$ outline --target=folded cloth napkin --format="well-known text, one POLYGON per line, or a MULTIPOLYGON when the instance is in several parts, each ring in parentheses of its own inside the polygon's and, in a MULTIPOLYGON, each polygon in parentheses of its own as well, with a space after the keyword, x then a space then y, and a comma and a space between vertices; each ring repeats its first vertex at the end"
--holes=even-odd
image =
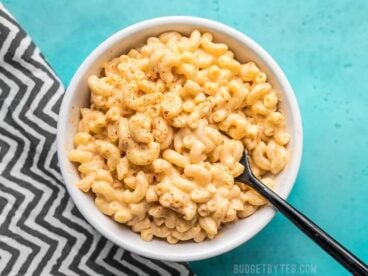
POLYGON ((131 253, 115 245, 96 232, 83 218, 70 199, 65 187, 59 170, 55 143, 58 114, 64 91, 62 84, 31 39, 20 27, 15 20, 0 4, 0 275, 193 275, 187 264, 150 260, 131 253))

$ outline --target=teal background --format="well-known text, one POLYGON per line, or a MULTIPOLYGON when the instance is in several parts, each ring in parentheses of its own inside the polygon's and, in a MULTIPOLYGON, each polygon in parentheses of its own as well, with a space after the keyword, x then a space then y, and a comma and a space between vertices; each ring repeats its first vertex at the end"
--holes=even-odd
MULTIPOLYGON (((152 0, 148 1, 88 0, 70 1, 26 0, 6 1, 2 3, 17 19, 23 28, 29 33, 62 80, 66 87, 81 62, 96 46, 113 33, 129 25, 148 18, 167 15, 188 15, 204 17, 220 21, 247 34, 267 50, 281 66, 294 88, 302 113, 304 132, 304 155, 298 179, 289 200, 333 236, 366 262, 368 261, 368 207, 366 203, 368 192, 368 34, 368 1, 313 0, 309 1, 257 1, 220 1, 180 1, 176 0, 164 1, 152 0)), ((190 263, 197 275, 234 275, 234 265, 247 264, 312 264, 317 266, 317 275, 348 275, 346 271, 284 218, 278 214, 272 222, 252 240, 232 251, 212 259, 190 263)), ((282 274, 280 268, 277 274, 282 274)))

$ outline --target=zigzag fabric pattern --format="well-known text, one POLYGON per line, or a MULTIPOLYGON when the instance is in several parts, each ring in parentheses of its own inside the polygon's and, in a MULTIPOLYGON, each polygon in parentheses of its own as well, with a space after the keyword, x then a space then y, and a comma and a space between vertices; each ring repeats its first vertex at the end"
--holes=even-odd
POLYGON ((193 275, 186 263, 176 263, 145 259, 122 249, 107 240, 98 233, 83 219, 66 192, 58 166, 55 143, 58 114, 64 90, 61 83, 30 38, 19 26, 11 15, 0 4, 0 275, 170 275, 193 275))

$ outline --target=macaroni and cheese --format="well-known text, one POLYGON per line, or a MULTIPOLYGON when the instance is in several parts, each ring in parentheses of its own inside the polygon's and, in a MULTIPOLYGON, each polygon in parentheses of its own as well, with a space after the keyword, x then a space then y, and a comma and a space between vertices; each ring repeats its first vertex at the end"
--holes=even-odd
POLYGON ((215 237, 223 226, 250 215, 267 202, 257 193, 245 184, 236 182, 235 178, 243 173, 244 167, 239 162, 246 148, 250 158, 251 168, 255 175, 271 188, 274 184, 273 176, 283 170, 288 162, 288 152, 286 148, 290 138, 285 129, 284 117, 278 108, 279 97, 267 80, 267 76, 252 61, 243 64, 236 60, 226 44, 214 42, 211 34, 195 30, 187 37, 175 32, 164 33, 157 37, 150 37, 145 45, 104 63, 102 76, 89 76, 88 84, 91 91, 90 107, 81 109, 81 118, 77 133, 74 138, 74 149, 69 152, 69 159, 77 164, 81 179, 77 186, 84 192, 94 192, 96 208, 117 222, 128 225, 135 232, 139 232, 142 238, 148 241, 156 237, 165 239, 170 243, 189 240, 198 242, 215 237))

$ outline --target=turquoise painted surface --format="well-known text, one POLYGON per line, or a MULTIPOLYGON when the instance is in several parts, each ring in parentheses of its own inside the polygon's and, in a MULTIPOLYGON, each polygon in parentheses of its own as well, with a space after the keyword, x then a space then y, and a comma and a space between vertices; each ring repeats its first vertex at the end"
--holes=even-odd
MULTIPOLYGON (((67 85, 78 66, 94 47, 114 32, 133 23, 149 18, 167 15, 193 15, 217 20, 240 30, 254 39, 268 51, 282 67, 292 84, 299 102, 304 124, 304 154, 299 177, 289 200, 360 257, 368 263, 368 208, 366 203, 368 192, 368 80, 368 1, 338 1, 334 0, 290 1, 219 1, 153 1, 84 0, 74 1, 21 0, 13 1, 2 1, 32 37, 63 81, 67 85)), ((279 264, 279 268, 271 270, 276 274, 292 274, 286 270, 287 265, 311 264, 317 266, 317 275, 344 275, 348 274, 330 257, 305 237, 281 215, 277 215, 273 221, 251 241, 224 255, 204 261, 192 262, 191 266, 198 275, 236 275, 237 269, 250 269, 252 264, 279 264)), ((268 274, 266 270, 257 275, 268 274)))

